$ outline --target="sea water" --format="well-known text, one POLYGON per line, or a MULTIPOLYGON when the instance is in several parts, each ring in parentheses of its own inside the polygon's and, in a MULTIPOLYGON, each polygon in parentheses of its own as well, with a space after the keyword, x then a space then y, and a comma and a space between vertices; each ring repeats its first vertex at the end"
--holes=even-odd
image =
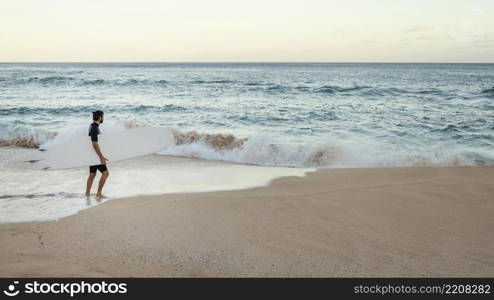
POLYGON ((163 151, 142 172, 135 164, 136 160, 115 165, 107 189, 109 195, 118 197, 137 194, 212 190, 206 189, 208 173, 223 172, 223 186, 213 184, 214 189, 232 189, 265 184, 277 176, 290 175, 302 176, 310 168, 418 166, 494 165, 494 64, 396 64, 210 63, 105 63, 97 64, 75 63, 2 63, 0 68, 0 139, 2 162, 1 180, 5 183, 0 191, 0 222, 60 217, 80 209, 80 194, 84 189, 85 169, 53 171, 26 170, 14 160, 43 144, 57 143, 86 128, 91 121, 91 111, 98 109, 105 111, 105 122, 101 129, 108 132, 139 126, 161 126, 173 128, 177 144, 163 151), (75 209, 59 209, 64 213, 36 213, 43 198, 47 207, 57 208, 60 203, 75 204, 75 209), (146 188, 128 189, 123 187, 148 177, 146 188), (163 182, 182 175, 188 179, 167 187, 163 182), (194 179, 180 172, 183 163, 184 170, 201 170, 194 179), (232 182, 229 178, 237 176, 239 171, 249 175, 232 182), (162 173, 171 165, 176 166, 172 173, 162 173), (69 185, 68 174, 77 180, 69 185), (262 178, 257 174, 269 174, 262 178))

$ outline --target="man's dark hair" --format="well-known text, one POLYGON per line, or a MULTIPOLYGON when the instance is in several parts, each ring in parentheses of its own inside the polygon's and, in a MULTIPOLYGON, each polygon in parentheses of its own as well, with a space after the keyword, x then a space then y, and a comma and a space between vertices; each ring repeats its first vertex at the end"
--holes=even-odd
POLYGON ((100 116, 101 118, 104 114, 104 112, 100 110, 96 110, 98 111, 94 111, 93 114, 93 120, 96 121, 100 119, 100 116))

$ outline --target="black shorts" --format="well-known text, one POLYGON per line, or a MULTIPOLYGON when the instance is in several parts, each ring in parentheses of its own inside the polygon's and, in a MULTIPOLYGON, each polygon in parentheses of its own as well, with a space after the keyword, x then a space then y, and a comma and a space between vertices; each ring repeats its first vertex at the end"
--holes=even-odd
POLYGON ((105 164, 101 164, 99 165, 94 165, 89 167, 89 172, 92 173, 96 173, 97 169, 98 170, 102 173, 106 171, 107 171, 107 166, 105 164))

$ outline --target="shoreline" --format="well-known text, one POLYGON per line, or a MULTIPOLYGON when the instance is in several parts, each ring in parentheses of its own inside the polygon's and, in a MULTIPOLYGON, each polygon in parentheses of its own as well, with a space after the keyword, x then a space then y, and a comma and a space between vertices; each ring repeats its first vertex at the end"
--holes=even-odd
MULTIPOLYGON (((313 170, 308 168, 292 168, 270 167, 236 164, 228 162, 206 160, 152 154, 131 159, 113 162, 108 165, 111 175, 104 191, 109 200, 135 196, 169 194, 187 192, 202 192, 226 190, 235 190, 268 185, 272 179, 284 176, 304 176, 305 172, 313 170)), ((0 179, 3 183, 4 188, 0 197, 0 224, 28 221, 46 221, 59 219, 89 208, 99 203, 92 196, 89 200, 84 196, 82 188, 86 186, 86 180, 88 172, 87 167, 42 171, 22 162, 22 157, 29 157, 34 151, 29 150, 21 151, 0 149, 0 157, 4 165, 0 167, 0 179)), ((94 183, 93 188, 94 193, 97 183, 94 183)))
POLYGON ((155 195, 115 199, 56 221, 0 224, 0 260, 2 277, 63 277, 67 276, 90 277, 199 277, 203 276, 250 277, 462 277, 489 277, 494 276, 494 167, 414 167, 323 169, 306 173, 305 177, 283 177, 272 180, 269 185, 241 190, 155 195))

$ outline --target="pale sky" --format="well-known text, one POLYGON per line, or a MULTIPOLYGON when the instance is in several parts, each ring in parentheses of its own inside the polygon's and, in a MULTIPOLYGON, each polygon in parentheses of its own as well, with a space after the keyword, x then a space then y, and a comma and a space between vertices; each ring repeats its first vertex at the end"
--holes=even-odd
POLYGON ((494 0, 229 0, 21 0, 0 0, 0 62, 37 61, 80 61, 84 62, 125 61, 206 62, 210 61, 273 62, 494 62, 494 0))

